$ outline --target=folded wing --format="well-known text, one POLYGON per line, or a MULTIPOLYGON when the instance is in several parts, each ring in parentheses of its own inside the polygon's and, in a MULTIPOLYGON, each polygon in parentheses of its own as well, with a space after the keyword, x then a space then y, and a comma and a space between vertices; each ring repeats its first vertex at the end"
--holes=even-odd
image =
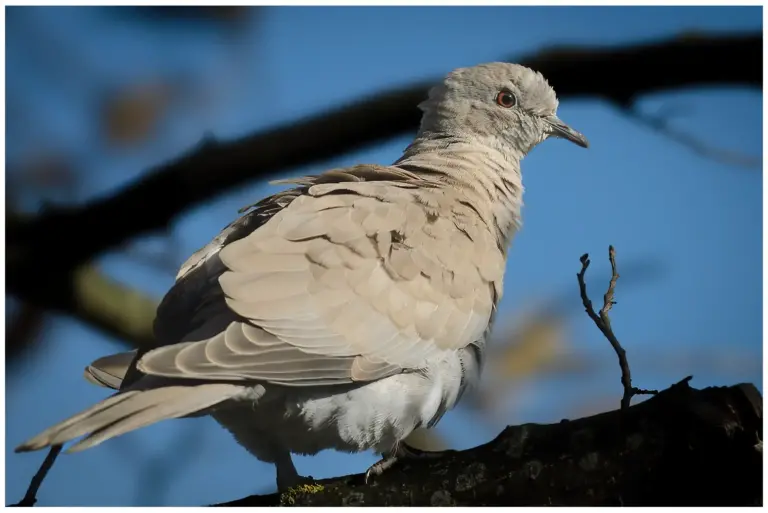
MULTIPOLYGON (((194 294, 195 316, 181 342, 160 347, 141 356, 137 369, 149 375, 207 380, 264 381, 286 385, 320 385, 369 381, 423 366, 426 360, 444 351, 456 350, 480 338, 487 327, 501 284, 504 260, 491 228, 450 188, 404 180, 358 181, 315 183, 249 234, 227 243, 200 265, 209 267, 194 294)), ((172 304, 158 312, 159 328, 175 319, 172 304)))

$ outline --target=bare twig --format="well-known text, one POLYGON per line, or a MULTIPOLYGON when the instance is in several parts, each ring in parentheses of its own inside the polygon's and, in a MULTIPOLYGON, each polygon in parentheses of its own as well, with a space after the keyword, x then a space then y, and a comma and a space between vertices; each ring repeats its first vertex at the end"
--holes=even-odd
POLYGON ((739 152, 716 147, 711 143, 701 140, 690 134, 672 127, 668 123, 667 118, 657 115, 652 115, 641 112, 636 108, 627 108, 622 111, 627 113, 631 118, 657 131, 677 143, 689 149, 700 156, 728 165, 733 165, 750 169, 762 169, 762 157, 746 155, 739 152))
POLYGON ((18 503, 12 505, 12 506, 23 507, 33 507, 37 501, 37 493, 44 480, 62 449, 62 445, 53 445, 50 449, 45 459, 37 473, 33 477, 24 498, 18 503))
POLYGON ((640 389, 632 386, 630 369, 625 351, 616 337, 612 330, 608 313, 615 303, 614 294, 616 283, 619 277, 615 260, 615 250, 613 246, 609 246, 609 258, 612 270, 612 274, 608 289, 604 297, 604 303, 598 316, 587 293, 584 277, 590 262, 588 254, 582 255, 580 259, 582 266, 581 270, 577 275, 582 301, 587 313, 611 344, 618 357, 622 375, 621 380, 624 390, 620 408, 625 411, 630 405, 631 398, 636 395, 655 395, 659 391, 640 389))

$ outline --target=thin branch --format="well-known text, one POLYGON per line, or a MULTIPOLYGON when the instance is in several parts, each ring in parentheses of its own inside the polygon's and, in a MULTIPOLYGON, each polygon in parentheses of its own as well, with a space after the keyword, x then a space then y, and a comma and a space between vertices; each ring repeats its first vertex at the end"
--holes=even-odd
POLYGON ((37 473, 33 477, 24 498, 18 503, 12 505, 10 506, 27 507, 31 507, 35 505, 37 501, 37 494, 39 489, 62 449, 62 445, 56 445, 51 447, 45 459, 37 473))
POLYGON ((586 253, 580 257, 582 267, 577 276, 582 301, 586 311, 589 316, 608 340, 616 353, 618 358, 621 370, 621 380, 624 390, 620 408, 624 411, 630 406, 631 398, 636 395, 654 395, 659 393, 655 390, 648 390, 632 387, 630 367, 626 356, 626 352, 613 332, 608 314, 615 302, 614 297, 616 283, 619 277, 615 260, 615 250, 612 244, 609 248, 609 258, 612 270, 611 278, 608 289, 604 296, 604 304, 597 315, 588 296, 584 278, 586 271, 590 264, 589 257, 586 253))
POLYGON ((646 114, 633 107, 623 109, 621 110, 633 119, 647 126, 701 156, 723 164, 737 166, 750 169, 760 169, 762 165, 762 157, 746 155, 739 152, 717 147, 710 143, 685 132, 671 127, 665 117, 646 114))
POLYGON ((619 275, 617 269, 615 258, 615 250, 613 246, 609 246, 609 259, 611 266, 612 273, 608 288, 604 297, 604 304, 600 311, 600 317, 604 324, 610 329, 610 320, 608 314, 614 304, 616 304, 614 300, 615 288, 619 275))

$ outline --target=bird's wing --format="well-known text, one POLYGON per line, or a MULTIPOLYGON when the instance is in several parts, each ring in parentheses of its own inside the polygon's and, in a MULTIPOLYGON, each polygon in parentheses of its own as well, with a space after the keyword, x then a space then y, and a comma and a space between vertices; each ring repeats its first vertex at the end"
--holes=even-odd
MULTIPOLYGON (((158 311, 156 331, 174 338, 174 320, 182 324, 181 342, 158 347, 141 356, 136 367, 145 374, 204 380, 260 380, 287 385, 339 384, 374 380, 409 369, 420 369, 428 358, 447 350, 455 350, 479 339, 487 328, 501 284, 505 260, 492 228, 482 221, 475 208, 460 197, 455 189, 401 178, 392 180, 385 172, 378 176, 369 167, 356 172, 364 177, 348 182, 319 177, 305 178, 306 187, 255 229, 224 242, 217 251, 187 267, 210 268, 174 301, 166 299, 158 311)), ((189 270, 179 280, 191 279, 195 273, 189 270)))

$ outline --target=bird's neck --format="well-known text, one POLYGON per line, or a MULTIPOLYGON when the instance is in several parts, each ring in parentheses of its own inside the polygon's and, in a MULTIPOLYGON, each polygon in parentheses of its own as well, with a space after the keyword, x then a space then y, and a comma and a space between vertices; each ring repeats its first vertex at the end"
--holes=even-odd
POLYGON ((523 153, 495 147, 494 141, 471 140, 452 135, 419 134, 395 165, 420 174, 426 174, 438 180, 451 184, 466 194, 468 199, 486 221, 494 224, 505 248, 521 224, 521 214, 523 190, 520 163, 523 153))

